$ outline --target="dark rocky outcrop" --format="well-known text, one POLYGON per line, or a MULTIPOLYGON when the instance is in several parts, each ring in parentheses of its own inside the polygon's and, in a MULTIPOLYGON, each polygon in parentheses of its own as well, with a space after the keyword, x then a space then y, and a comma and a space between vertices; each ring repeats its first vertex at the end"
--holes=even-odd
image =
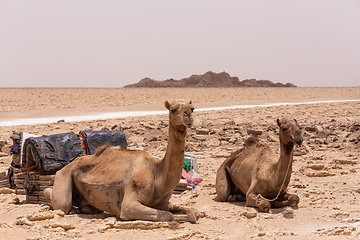
POLYGON ((240 82, 238 77, 231 77, 227 72, 216 73, 209 71, 202 75, 193 75, 187 78, 184 78, 180 80, 168 79, 163 81, 159 81, 148 78, 143 79, 137 83, 124 86, 125 87, 186 87, 297 87, 291 83, 281 84, 283 83, 274 83, 269 80, 265 80, 247 79, 240 82))

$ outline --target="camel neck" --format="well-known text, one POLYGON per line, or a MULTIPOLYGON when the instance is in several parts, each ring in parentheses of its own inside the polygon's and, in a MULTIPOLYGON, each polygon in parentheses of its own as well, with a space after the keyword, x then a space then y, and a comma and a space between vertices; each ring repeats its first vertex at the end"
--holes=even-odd
POLYGON ((277 173, 278 178, 277 180, 278 184, 282 184, 285 178, 285 186, 287 186, 290 181, 291 174, 292 170, 293 152, 294 147, 293 143, 286 144, 280 140, 280 154, 277 169, 277 173))
POLYGON ((184 160, 185 145, 186 131, 177 131, 174 126, 170 123, 169 127, 168 144, 165 155, 161 163, 164 170, 163 173, 167 173, 166 180, 166 184, 172 185, 176 185, 181 177, 184 160))

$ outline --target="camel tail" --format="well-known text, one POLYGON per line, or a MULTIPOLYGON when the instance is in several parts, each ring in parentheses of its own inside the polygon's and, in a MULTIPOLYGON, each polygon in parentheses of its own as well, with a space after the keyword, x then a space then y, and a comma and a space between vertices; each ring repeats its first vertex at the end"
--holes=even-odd
POLYGON ((106 143, 105 144, 97 148, 95 152, 95 156, 98 156, 102 154, 107 148, 111 147, 110 144, 106 143))

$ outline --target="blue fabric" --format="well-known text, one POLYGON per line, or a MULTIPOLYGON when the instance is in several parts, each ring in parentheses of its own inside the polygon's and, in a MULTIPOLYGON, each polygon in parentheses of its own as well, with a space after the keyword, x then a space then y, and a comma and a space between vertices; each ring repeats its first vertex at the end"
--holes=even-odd
POLYGON ((16 140, 12 147, 10 151, 11 154, 19 154, 20 152, 20 144, 19 140, 16 140))

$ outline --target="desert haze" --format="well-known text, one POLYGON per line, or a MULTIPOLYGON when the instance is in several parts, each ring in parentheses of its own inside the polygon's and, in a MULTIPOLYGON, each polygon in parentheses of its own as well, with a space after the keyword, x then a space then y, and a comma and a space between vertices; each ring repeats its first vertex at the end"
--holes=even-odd
MULTIPOLYGON (((197 156, 199 173, 203 180, 193 191, 187 190, 171 197, 170 202, 198 210, 201 216, 196 224, 137 221, 123 221, 118 217, 105 212, 91 215, 73 213, 66 216, 59 211, 53 211, 47 204, 25 204, 25 195, 17 195, 14 189, 0 188, 0 238, 5 239, 105 239, 352 239, 360 238, 360 181, 359 177, 360 123, 360 88, 296 88, 72 88, 0 88, 0 121, 19 118, 32 118, 52 116, 59 117, 96 113, 125 111, 166 110, 164 102, 178 99, 191 100, 195 109, 239 105, 258 105, 272 103, 300 103, 288 105, 218 110, 193 111, 194 125, 187 132, 185 153, 197 156), (278 156, 279 152, 278 128, 275 121, 284 117, 295 118, 302 128, 303 145, 295 147, 292 173, 288 191, 300 197, 298 207, 272 208, 269 213, 260 212, 259 209, 245 206, 245 202, 221 202, 216 199, 215 181, 217 169, 230 154, 243 147, 245 140, 255 132, 260 142, 268 143, 278 156)), ((5 126, 0 127, 0 161, 2 178, 13 159, 8 150, 12 143, 10 137, 13 131, 21 131, 38 135, 48 135, 72 131, 77 133, 81 130, 124 130, 128 143, 128 150, 144 150, 157 157, 163 157, 167 144, 168 124, 168 115, 151 115, 140 117, 132 117, 72 122, 60 121, 52 123, 29 125, 5 126)))

